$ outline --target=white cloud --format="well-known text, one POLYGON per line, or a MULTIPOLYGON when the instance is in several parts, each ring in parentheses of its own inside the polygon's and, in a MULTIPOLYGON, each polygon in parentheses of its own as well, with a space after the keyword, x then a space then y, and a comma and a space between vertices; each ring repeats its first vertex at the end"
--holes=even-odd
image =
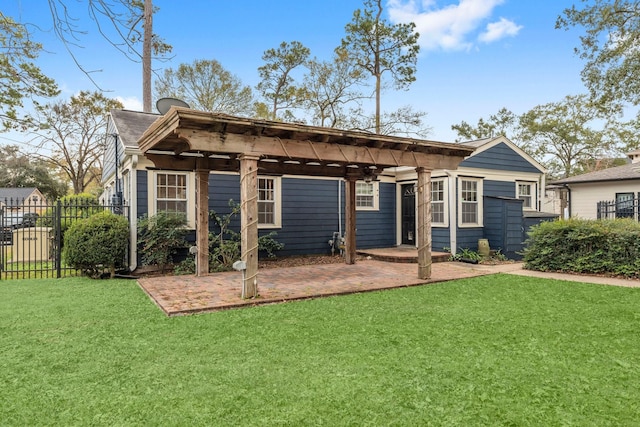
POLYGON ((124 106, 124 108, 128 110, 139 111, 143 111, 143 104, 139 99, 134 96, 130 97, 126 97, 117 96, 116 99, 121 102, 124 106))
POLYGON ((481 42, 490 43, 501 39, 508 36, 516 36, 523 27, 516 24, 512 21, 508 20, 504 18, 500 18, 499 22, 494 22, 487 25, 486 31, 481 34, 478 38, 481 42))
MULTIPOLYGON (((472 48, 479 29, 484 21, 490 19, 495 8, 502 4, 505 0, 461 0, 457 3, 438 8, 436 0, 388 0, 388 10, 391 22, 416 23, 416 30, 420 35, 419 42, 423 50, 468 50, 472 48)), ((481 41, 488 43, 508 35, 514 36, 521 28, 511 21, 502 18, 499 22, 487 25, 486 30, 479 37, 481 41)))

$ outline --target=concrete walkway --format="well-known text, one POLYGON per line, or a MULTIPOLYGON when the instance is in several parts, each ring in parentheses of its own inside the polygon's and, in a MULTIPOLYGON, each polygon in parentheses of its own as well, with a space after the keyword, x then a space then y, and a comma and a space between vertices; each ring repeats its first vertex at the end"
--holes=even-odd
POLYGON ((172 316, 297 300, 428 284, 452 280, 499 273, 623 286, 640 287, 640 281, 553 273, 546 273, 523 270, 521 263, 493 265, 478 265, 455 262, 433 263, 431 279, 425 281, 417 278, 417 265, 367 260, 361 260, 354 265, 336 264, 310 265, 296 267, 259 270, 258 283, 259 297, 251 299, 241 299, 241 273, 237 272, 216 273, 201 277, 191 276, 169 276, 141 278, 137 281, 141 287, 150 297, 167 315, 172 316))

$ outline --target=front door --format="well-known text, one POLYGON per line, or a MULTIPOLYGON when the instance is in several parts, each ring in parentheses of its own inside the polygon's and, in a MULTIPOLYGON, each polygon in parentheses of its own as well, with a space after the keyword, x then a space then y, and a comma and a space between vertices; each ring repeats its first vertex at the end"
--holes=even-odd
POLYGON ((415 221, 416 217, 415 211, 416 207, 415 188, 415 184, 403 184, 401 187, 402 194, 401 207, 402 235, 402 245, 416 245, 415 237, 416 233, 416 225, 415 221))

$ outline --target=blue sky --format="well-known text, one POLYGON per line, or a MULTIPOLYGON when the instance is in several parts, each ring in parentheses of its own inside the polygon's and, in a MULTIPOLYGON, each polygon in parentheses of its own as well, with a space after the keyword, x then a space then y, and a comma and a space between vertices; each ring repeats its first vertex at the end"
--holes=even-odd
MULTIPOLYGON (((417 66, 417 81, 405 92, 388 92, 383 95, 383 110, 390 111, 407 104, 427 113, 426 122, 433 129, 429 139, 452 142, 456 136, 450 125, 466 121, 473 124, 505 107, 517 114, 523 113, 537 105, 561 100, 565 96, 586 92, 579 75, 584 63, 572 51, 579 44, 580 29, 558 30, 554 28, 557 15, 578 0, 389 0, 386 4, 386 18, 393 22, 415 22, 420 35, 421 51, 417 66)), ((173 47, 173 58, 167 62, 155 62, 153 66, 157 71, 199 59, 215 59, 253 88, 259 81, 257 69, 262 63, 261 57, 265 50, 276 47, 283 41, 299 41, 310 48, 312 56, 327 60, 344 35, 344 27, 350 21, 354 10, 362 7, 362 0, 181 0, 153 0, 160 10, 154 17, 154 31, 173 47)), ((78 25, 89 33, 77 42, 85 47, 73 49, 78 59, 88 69, 100 71, 91 74, 101 88, 109 91, 108 95, 122 100, 129 109, 141 109, 142 89, 140 64, 130 62, 98 35, 94 25, 88 21, 85 5, 68 0, 72 16, 79 18, 78 25)), ((52 25, 46 0, 3 0, 2 12, 20 21, 37 24, 42 31, 35 34, 48 50, 36 61, 46 73, 56 79, 63 90, 62 97, 66 99, 78 91, 95 89, 89 79, 79 71, 64 48, 48 30, 52 25)), ((0 142, 10 143, 17 137, 0 134, 0 142)))

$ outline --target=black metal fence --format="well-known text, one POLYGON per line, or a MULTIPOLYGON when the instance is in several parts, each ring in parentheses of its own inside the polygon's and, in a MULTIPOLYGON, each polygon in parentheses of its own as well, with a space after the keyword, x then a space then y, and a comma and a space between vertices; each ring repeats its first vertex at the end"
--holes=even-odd
POLYGON ((65 264, 63 257, 64 233, 72 224, 79 220, 105 210, 124 215, 128 219, 129 207, 120 205, 102 205, 90 200, 81 200, 59 201, 49 204, 43 201, 5 199, 0 201, 0 280, 27 278, 58 278, 79 275, 77 270, 65 264))
POLYGON ((635 199, 612 201, 602 201, 597 203, 597 219, 605 219, 628 218, 635 219, 636 221, 640 220, 640 199, 636 198, 635 199))

